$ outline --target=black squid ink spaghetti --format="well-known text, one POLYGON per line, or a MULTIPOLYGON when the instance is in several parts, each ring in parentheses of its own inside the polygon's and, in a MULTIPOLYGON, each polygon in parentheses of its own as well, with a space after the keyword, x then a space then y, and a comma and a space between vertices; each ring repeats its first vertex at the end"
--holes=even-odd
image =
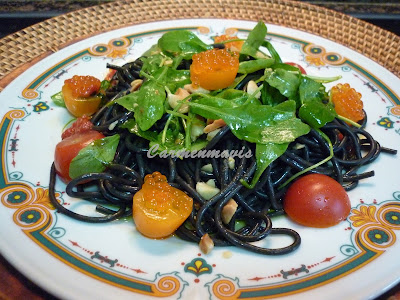
MULTIPOLYGON (((132 216, 137 224, 150 215, 157 215, 145 221, 156 234, 147 233, 143 235, 159 238, 167 236, 171 232, 182 240, 198 243, 206 253, 214 246, 237 246, 259 254, 276 255, 288 253, 298 248, 301 240, 300 235, 290 228, 274 228, 271 221, 276 216, 285 214, 284 196, 294 181, 313 174, 332 178, 346 191, 356 188, 360 180, 374 176, 374 171, 362 172, 363 166, 371 163, 383 152, 394 155, 396 151, 382 146, 364 129, 368 118, 360 106, 359 95, 346 84, 339 84, 328 92, 322 83, 339 79, 316 78, 302 73, 298 67, 283 62, 274 48, 265 38, 268 29, 260 22, 250 33, 247 39, 241 40, 236 37, 216 37, 215 44, 207 45, 189 31, 179 30, 168 32, 161 37, 157 44, 135 61, 119 66, 108 64, 111 76, 102 82, 93 78, 75 77, 65 84, 62 91, 52 99, 66 106, 69 111, 78 118, 57 146, 54 163, 50 175, 50 200, 60 213, 84 222, 101 223, 132 216), (99 216, 88 216, 69 210, 56 199, 54 187, 58 176, 65 181, 68 196, 91 202, 99 216), (290 236, 294 242, 281 248, 266 248, 253 243, 277 234, 290 236), (354 102, 348 116, 345 109, 338 112, 344 100, 354 102), (182 157, 179 153, 197 153, 182 157), (150 157, 149 149, 156 149, 150 157)), ((327 227, 319 221, 320 217, 309 216, 315 227, 327 227)))

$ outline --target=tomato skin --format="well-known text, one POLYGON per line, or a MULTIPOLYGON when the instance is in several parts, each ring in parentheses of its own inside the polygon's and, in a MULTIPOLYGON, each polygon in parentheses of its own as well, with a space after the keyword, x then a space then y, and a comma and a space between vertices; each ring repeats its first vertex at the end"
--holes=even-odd
POLYGON ((283 202, 285 213, 294 221, 302 225, 310 227, 324 228, 333 226, 346 219, 350 212, 351 206, 349 198, 343 187, 335 180, 328 176, 320 174, 310 174, 302 177, 294 181, 287 191, 283 202))
POLYGON ((184 192, 169 185, 165 176, 158 172, 145 176, 145 182, 142 187, 133 197, 133 209, 132 214, 137 230, 146 237, 158 239, 170 236, 187 218, 190 214, 193 208, 193 199, 188 196, 184 192))
POLYGON ((78 153, 82 149, 94 141, 106 137, 101 133, 94 130, 90 130, 83 133, 78 133, 63 139, 63 140, 56 145, 55 152, 54 161, 56 172, 65 183, 68 183, 71 179, 69 175, 69 170, 70 164, 72 160, 78 153))
POLYGON ((98 110, 101 102, 101 97, 97 95, 100 90, 101 84, 100 80, 92 76, 80 76, 75 75, 71 79, 65 80, 62 90, 65 105, 69 112, 76 117, 79 117, 85 115, 91 115, 98 110))

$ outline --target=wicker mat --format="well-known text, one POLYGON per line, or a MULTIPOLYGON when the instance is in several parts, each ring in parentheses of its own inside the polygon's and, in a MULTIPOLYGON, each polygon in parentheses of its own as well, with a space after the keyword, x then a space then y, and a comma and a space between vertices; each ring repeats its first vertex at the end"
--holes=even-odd
POLYGON ((223 18, 243 20, 262 20, 267 23, 275 24, 309 32, 342 44, 365 55, 400 77, 400 37, 390 32, 358 19, 324 8, 296 1, 279 0, 134 0, 132 1, 117 1, 76 11, 47 20, 0 39, 0 88, 4 86, 28 67, 53 52, 72 43, 95 34, 130 25, 154 21, 188 18, 223 18))

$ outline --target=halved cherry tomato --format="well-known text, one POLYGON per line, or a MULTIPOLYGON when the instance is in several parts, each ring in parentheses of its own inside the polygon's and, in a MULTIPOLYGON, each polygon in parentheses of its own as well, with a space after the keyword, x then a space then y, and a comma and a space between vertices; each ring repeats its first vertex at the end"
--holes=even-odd
POLYGON ((239 67, 239 62, 238 53, 230 52, 225 49, 213 49, 194 54, 192 58, 192 63, 190 67, 190 78, 194 86, 199 86, 208 90, 216 90, 225 88, 232 84, 237 74, 239 67))
POLYGON ((310 174, 302 177, 295 181, 289 188, 286 193, 284 200, 284 210, 291 219, 300 224, 311 227, 317 227, 321 228, 333 226, 346 219, 350 212, 351 206, 349 198, 343 187, 335 180, 328 176, 320 174, 310 174))
POLYGON ((69 175, 69 170, 70 164, 72 160, 79 152, 82 149, 94 141, 106 137, 101 133, 94 130, 90 130, 85 132, 75 134, 64 139, 56 145, 54 161, 55 167, 57 173, 64 182, 68 183, 71 179, 69 175))
POLYGON ((169 185, 165 176, 158 172, 153 173, 145 176, 145 181, 141 189, 133 196, 133 217, 137 230, 146 237, 153 238, 164 238, 170 235, 185 221, 192 211, 193 205, 193 199, 182 191, 169 185))
POLYGON ((69 112, 73 115, 79 117, 85 115, 91 115, 98 110, 101 101, 101 97, 97 95, 100 90, 101 84, 100 80, 92 76, 82 76, 74 75, 71 79, 65 80, 64 84, 62 88, 62 92, 65 104, 69 112))
POLYGON ((90 121, 89 117, 85 115, 84 116, 77 118, 77 119, 73 124, 62 133, 62 139, 66 138, 70 136, 78 133, 82 133, 93 129, 93 125, 90 121))

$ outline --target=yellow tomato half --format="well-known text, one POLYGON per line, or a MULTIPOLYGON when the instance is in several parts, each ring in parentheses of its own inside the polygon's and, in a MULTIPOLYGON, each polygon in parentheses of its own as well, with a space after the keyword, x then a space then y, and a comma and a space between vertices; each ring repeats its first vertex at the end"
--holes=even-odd
POLYGON ((101 83, 98 79, 92 76, 79 76, 75 75, 70 79, 66 80, 62 88, 62 92, 65 104, 69 112, 76 117, 80 117, 84 115, 90 116, 91 115, 98 110, 101 101, 101 97, 97 95, 100 89, 101 83))
POLYGON ((194 54, 192 58, 192 63, 190 69, 190 77, 193 85, 201 87, 208 90, 216 90, 225 88, 232 84, 237 74, 239 67, 239 62, 238 53, 230 52, 225 49, 212 49, 196 54, 194 54))
POLYGON ((141 190, 136 193, 133 198, 133 217, 137 230, 146 237, 153 238, 164 238, 169 236, 187 219, 191 212, 193 207, 193 199, 182 191, 169 185, 165 176, 157 171, 150 175, 146 175, 144 183, 141 190))

